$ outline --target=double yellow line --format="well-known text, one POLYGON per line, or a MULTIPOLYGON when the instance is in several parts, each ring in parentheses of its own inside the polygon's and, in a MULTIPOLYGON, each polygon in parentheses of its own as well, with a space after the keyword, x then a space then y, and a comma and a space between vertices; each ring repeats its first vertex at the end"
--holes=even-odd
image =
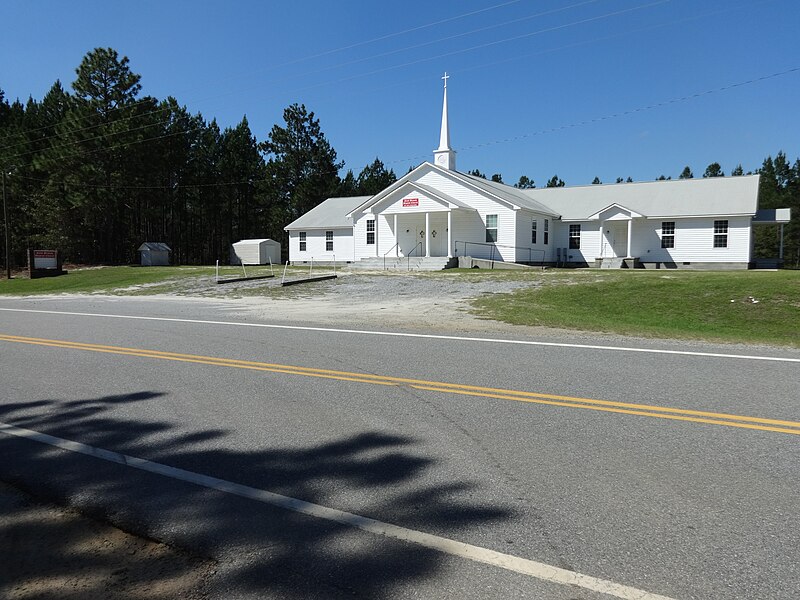
POLYGON ((161 351, 0 334, 0 341, 2 341, 140 357, 287 374, 390 386, 403 386, 419 390, 514 401, 649 417, 800 435, 800 422, 658 406, 610 401, 449 383, 360 373, 249 361, 161 351))

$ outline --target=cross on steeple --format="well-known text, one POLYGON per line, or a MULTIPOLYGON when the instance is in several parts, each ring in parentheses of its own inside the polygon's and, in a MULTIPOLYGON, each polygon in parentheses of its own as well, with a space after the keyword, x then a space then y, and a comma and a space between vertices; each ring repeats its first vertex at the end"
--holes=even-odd
POLYGON ((449 79, 450 75, 449 77, 445 71, 443 78, 442 76, 442 78, 444 81, 444 86, 445 90, 447 86, 447 79, 449 79))

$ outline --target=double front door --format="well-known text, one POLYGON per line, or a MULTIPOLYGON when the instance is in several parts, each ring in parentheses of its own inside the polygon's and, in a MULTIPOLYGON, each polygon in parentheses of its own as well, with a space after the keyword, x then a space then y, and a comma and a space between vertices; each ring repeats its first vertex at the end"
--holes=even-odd
POLYGON ((426 237, 425 224, 425 213, 418 214, 408 214, 397 217, 397 230, 395 234, 398 245, 398 252, 400 256, 426 256, 426 239, 430 246, 430 256, 447 256, 447 222, 446 213, 431 213, 429 217, 430 231, 426 237))

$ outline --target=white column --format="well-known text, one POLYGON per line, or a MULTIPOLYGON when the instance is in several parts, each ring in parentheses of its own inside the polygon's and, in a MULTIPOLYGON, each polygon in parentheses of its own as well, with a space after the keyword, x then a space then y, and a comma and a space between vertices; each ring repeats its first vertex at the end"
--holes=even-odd
POLYGON ((447 214, 447 240, 448 246, 447 253, 447 257, 450 258, 452 257, 452 212, 450 209, 447 214))
POLYGON ((604 222, 601 221, 599 228, 599 257, 604 259, 604 222))
POLYGON ((396 212, 393 217, 394 236, 395 242, 395 249, 396 257, 399 257, 399 245, 398 240, 399 242, 398 233, 398 216, 396 212))
POLYGON ((626 257, 629 258, 631 257, 631 252, 632 230, 632 218, 627 221, 628 228, 627 231, 627 248, 626 257))
POLYGON ((379 227, 379 215, 373 212, 375 224, 375 244, 376 252, 375 256, 378 257, 380 256, 379 249, 379 241, 378 237, 379 227))
POLYGON ((430 257, 430 213, 426 211, 425 216, 425 257, 430 257))

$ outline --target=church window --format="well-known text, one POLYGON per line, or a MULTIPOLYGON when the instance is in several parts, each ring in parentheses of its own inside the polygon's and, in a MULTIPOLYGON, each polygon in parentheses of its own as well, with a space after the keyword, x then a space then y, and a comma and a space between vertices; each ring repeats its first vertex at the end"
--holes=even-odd
POLYGON ((304 252, 305 252, 307 247, 306 236, 306 232, 299 232, 299 251, 304 252))
POLYGON ((333 250, 333 231, 326 231, 325 235, 326 237, 326 252, 332 252, 333 250))
POLYGON ((713 248, 728 248, 728 220, 714 220, 714 233, 713 248))
POLYGON ((371 219, 366 221, 366 245, 375 245, 375 220, 371 219))
POLYGON ((531 235, 531 243, 536 245, 537 241, 537 220, 533 218, 532 222, 531 235))
POLYGON ((486 215, 486 242, 497 242, 498 235, 497 220, 498 214, 493 214, 491 215, 486 215))
POLYGON ((661 239, 661 248, 674 248, 675 228, 675 222, 662 222, 661 239))
POLYGON ((549 242, 549 221, 548 219, 544 219, 543 241, 543 242, 546 246, 549 242))
POLYGON ((581 225, 579 224, 571 224, 569 227, 569 249, 579 249, 580 245, 581 225))

